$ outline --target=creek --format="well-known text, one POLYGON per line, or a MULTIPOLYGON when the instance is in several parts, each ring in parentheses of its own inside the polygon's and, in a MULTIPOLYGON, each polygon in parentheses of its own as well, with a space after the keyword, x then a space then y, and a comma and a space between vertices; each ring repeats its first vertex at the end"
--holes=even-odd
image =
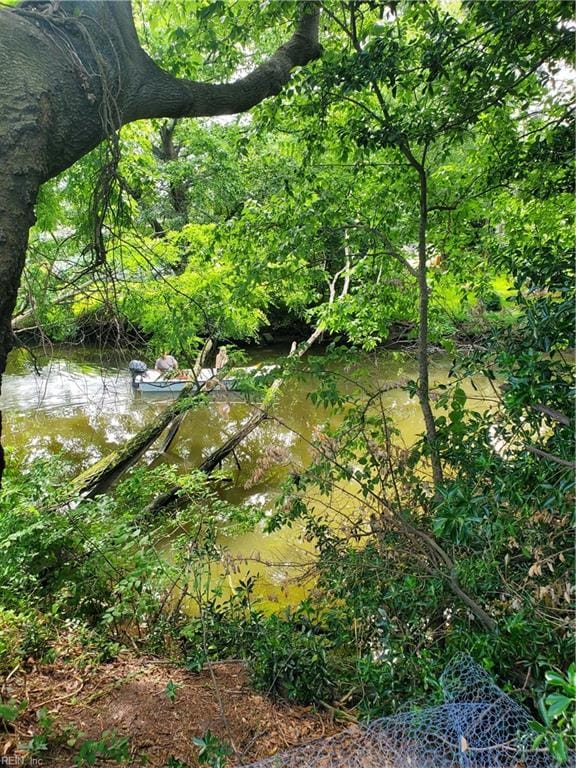
MULTIPOLYGON (((171 401, 171 395, 146 395, 133 391, 127 365, 134 352, 78 347, 35 352, 34 357, 22 349, 12 353, 4 380, 1 402, 4 413, 3 442, 12 452, 11 461, 32 461, 60 453, 71 465, 76 474, 135 434, 171 401)), ((316 387, 312 377, 286 381, 273 413, 279 420, 267 420, 236 449, 238 464, 229 462, 233 481, 221 491, 223 499, 235 504, 246 503, 262 507, 264 514, 271 511, 286 473, 311 462, 309 440, 328 418, 326 412, 314 405, 308 395, 316 387), (274 449, 273 465, 263 474, 259 469, 259 459, 274 449)), ((306 595, 310 587, 296 579, 310 561, 313 545, 305 540, 301 526, 295 525, 266 535, 261 528, 237 535, 221 537, 224 564, 213 567, 211 575, 215 583, 221 581, 226 593, 249 573, 257 578, 255 591, 266 609, 278 604, 294 604, 306 595)), ((154 445, 143 460, 153 464, 170 463, 182 474, 197 466, 204 457, 240 428, 252 411, 251 405, 231 393, 188 413, 168 453, 155 458, 154 445)), ((408 352, 384 351, 369 357, 369 373, 365 374, 371 386, 418 377, 416 356, 408 352)), ((424 430, 418 403, 400 388, 384 393, 384 403, 407 446, 424 430)), ((287 347, 258 348, 247 352, 251 363, 274 363, 286 356, 287 347)), ((434 383, 447 382, 451 359, 440 355, 431 360, 431 378, 434 383)), ((475 381, 474 389, 469 381, 464 386, 471 396, 482 399, 487 394, 485 381, 475 381)), ((170 541, 162 543, 163 556, 170 558, 170 541)))

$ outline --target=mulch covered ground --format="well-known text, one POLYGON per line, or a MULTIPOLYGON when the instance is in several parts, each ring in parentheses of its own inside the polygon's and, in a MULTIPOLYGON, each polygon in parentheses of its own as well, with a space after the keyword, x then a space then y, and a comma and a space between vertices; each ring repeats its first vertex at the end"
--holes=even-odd
POLYGON ((42 761, 31 764, 64 768, 73 765, 79 744, 85 739, 98 739, 105 730, 129 738, 131 756, 128 766, 163 766, 171 755, 190 766, 198 766, 198 750, 191 740, 210 731, 233 746, 236 752, 229 765, 240 765, 319 737, 331 734, 342 728, 310 709, 276 703, 250 689, 246 670, 241 663, 214 664, 200 673, 193 673, 159 660, 123 653, 116 661, 81 670, 68 663, 37 666, 31 672, 15 674, 3 688, 3 697, 29 702, 26 710, 16 722, 13 732, 0 735, 0 765, 23 765, 24 746, 39 730, 36 712, 44 707, 53 719, 50 749, 34 756, 42 761), (175 687, 173 702, 167 693, 166 686, 171 681, 175 687), (73 748, 61 742, 74 738, 78 740, 73 748))

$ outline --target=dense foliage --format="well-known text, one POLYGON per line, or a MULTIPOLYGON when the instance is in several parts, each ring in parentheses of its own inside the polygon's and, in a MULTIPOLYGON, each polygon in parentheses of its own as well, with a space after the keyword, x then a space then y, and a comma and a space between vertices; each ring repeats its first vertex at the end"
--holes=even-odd
MULTIPOLYGON (((133 342, 153 353, 163 347, 192 362, 204 337, 244 342, 315 325, 333 341, 326 354, 288 363, 285 375, 313 374, 319 385, 311 397, 331 415, 312 443, 312 464, 292 474, 267 525, 270 530, 299 521, 318 548, 314 587, 305 603, 271 616, 254 601, 251 578, 228 600, 208 576, 210 561, 221 556, 217 534, 255 525, 258 511, 222 503, 216 485, 195 473, 186 477, 178 512, 155 520, 145 516, 146 504, 177 481, 175 473, 137 468, 113 493, 74 507, 62 506, 55 486, 45 484, 58 473, 37 464, 7 479, 0 519, 0 669, 7 674, 21 658, 50 654, 54 632, 74 631, 106 658, 126 642, 180 658, 192 670, 211 658, 248 657, 256 686, 277 696, 375 715, 438 697, 440 670, 455 653, 466 650, 533 705, 548 684, 566 692, 574 677, 563 677, 573 657, 573 456, 572 356, 574 317, 572 242, 571 5, 561 0, 467 0, 460 2, 322 2, 324 58, 298 75, 279 100, 260 106, 251 117, 228 122, 153 122, 125 128, 118 143, 99 149, 43 190, 16 327, 38 326, 51 340, 96 338, 101 343, 133 342), (351 356, 378 348, 395 331, 406 342, 419 341, 419 379, 396 384, 418 396, 426 418, 426 432, 415 446, 402 447, 374 378, 359 362, 350 373, 351 356), (427 370, 429 342, 442 346, 454 359, 449 385, 430 391, 427 370), (480 408, 467 395, 462 381, 473 375, 486 377, 494 397, 480 408), (179 530, 170 561, 158 554, 164 536, 179 530), (332 501, 321 515, 315 502, 319 492, 332 501)), ((173 2, 168 19, 163 3, 144 4, 143 34, 151 51, 178 75, 230 74, 238 66, 251 36, 261 35, 261 54, 274 44, 292 3, 173 2)), ((552 712, 554 692, 546 691, 540 737, 562 761, 570 744, 571 703, 552 712)))

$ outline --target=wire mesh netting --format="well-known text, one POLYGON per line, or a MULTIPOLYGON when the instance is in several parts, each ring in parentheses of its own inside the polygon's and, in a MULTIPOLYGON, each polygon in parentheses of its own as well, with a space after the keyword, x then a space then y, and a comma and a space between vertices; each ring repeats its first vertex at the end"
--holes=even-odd
POLYGON ((450 661, 441 678, 445 703, 434 707, 377 719, 366 725, 355 726, 333 737, 313 742, 252 764, 245 768, 556 768, 557 763, 544 748, 534 749, 532 745, 535 733, 530 729, 531 714, 495 685, 487 672, 470 658, 461 656, 450 661))

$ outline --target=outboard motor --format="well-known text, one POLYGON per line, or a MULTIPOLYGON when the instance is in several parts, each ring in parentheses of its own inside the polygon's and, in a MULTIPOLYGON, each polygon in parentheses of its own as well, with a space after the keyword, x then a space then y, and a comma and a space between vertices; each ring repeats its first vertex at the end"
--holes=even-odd
POLYGON ((132 378, 132 386, 136 388, 138 384, 144 377, 147 371, 147 365, 143 361, 137 360, 131 360, 128 365, 132 378))

